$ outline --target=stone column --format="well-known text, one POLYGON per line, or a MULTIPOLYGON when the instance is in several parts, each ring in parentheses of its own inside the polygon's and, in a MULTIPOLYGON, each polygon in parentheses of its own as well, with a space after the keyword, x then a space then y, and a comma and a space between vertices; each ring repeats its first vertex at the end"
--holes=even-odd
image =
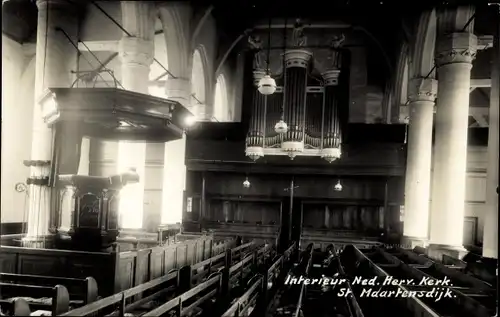
MULTIPOLYGON (((165 1, 157 5, 167 45, 168 53, 168 68, 172 75, 167 79, 165 88, 168 99, 177 101, 193 113, 191 106, 191 85, 193 48, 191 39, 192 31, 191 25, 194 15, 192 6, 187 2, 176 1, 170 2, 165 1)), ((185 162, 186 140, 185 135, 182 139, 165 143, 165 150, 162 217, 162 224, 170 224, 182 221, 182 213, 185 200, 184 194, 185 188, 186 171, 185 162)))
MULTIPOLYGON (((164 177, 163 186, 163 203, 161 220, 162 224, 171 224, 182 221, 182 212, 184 204, 184 194, 186 187, 186 168, 185 164, 186 138, 185 133, 182 139, 168 142, 165 143, 164 177)), ((168 99, 177 101, 190 111, 190 100, 191 84, 188 79, 180 78, 169 78, 166 83, 166 92, 168 99)))
POLYGON ((26 241, 32 241, 49 234, 49 226, 51 214, 51 188, 47 186, 51 170, 50 162, 53 154, 53 136, 52 129, 45 124, 40 106, 37 102, 47 88, 64 87, 70 87, 72 81, 70 69, 75 67, 77 53, 63 33, 55 28, 62 28, 74 41, 77 37, 78 17, 74 5, 67 1, 44 0, 37 1, 38 13, 36 49, 36 64, 34 110, 32 132, 31 160, 25 161, 25 165, 30 167, 29 190, 29 208, 26 241))
MULTIPOLYGON (((120 42, 121 74, 121 83, 124 88, 128 90, 144 94, 149 94, 149 74, 154 55, 154 25, 147 17, 151 15, 153 11, 153 5, 147 3, 142 1, 122 2, 122 15, 124 27, 132 36, 125 35, 120 42)), ((146 150, 146 143, 119 141, 118 154, 118 169, 127 169, 131 167, 135 168, 140 177, 139 182, 128 186, 121 190, 120 197, 120 210, 123 228, 137 229, 142 228, 144 208, 145 172, 146 150)))
POLYGON ((430 197, 431 168, 432 148, 432 135, 434 110, 435 100, 437 92, 437 80, 430 78, 415 78, 409 81, 409 108, 410 106, 409 130, 407 148, 407 158, 405 184, 405 206, 404 229, 404 245, 411 245, 412 248, 417 245, 424 246, 428 238, 428 229, 430 197))
POLYGON ((434 258, 441 258, 441 254, 445 253, 455 256, 461 256, 463 251, 463 235, 466 167, 469 108, 470 81, 472 62, 476 54, 477 38, 472 32, 473 25, 467 28, 471 30, 461 31, 473 13, 471 9, 463 7, 453 11, 444 11, 438 22, 438 35, 436 47, 436 62, 439 81, 436 116, 432 190, 429 255, 434 258))
POLYGON ((191 83, 190 79, 186 78, 169 78, 166 82, 166 92, 168 99, 173 100, 178 102, 191 111, 190 106, 191 108, 191 83))
MULTIPOLYGON (((497 25, 494 39, 492 56, 493 62, 492 66, 491 79, 490 105, 489 114, 489 134, 488 136, 487 163, 486 207, 487 206, 485 217, 483 232, 483 257, 498 259, 498 177, 499 171, 499 119, 500 97, 500 28, 499 30, 500 13, 497 12, 497 25)), ((497 6, 496 10, 500 9, 497 6)))
POLYGON ((120 42, 121 72, 121 83, 125 89, 145 94, 148 94, 149 90, 149 78, 150 66, 153 62, 154 46, 153 40, 126 36, 120 42))

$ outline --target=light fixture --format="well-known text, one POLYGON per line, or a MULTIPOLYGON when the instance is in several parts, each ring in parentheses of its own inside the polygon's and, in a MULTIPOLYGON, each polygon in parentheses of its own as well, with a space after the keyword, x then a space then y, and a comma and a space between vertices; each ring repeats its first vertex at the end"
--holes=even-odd
POLYGON ((27 185, 24 183, 23 183, 20 182, 15 184, 15 191, 19 193, 26 192, 27 190, 27 185))
POLYGON ((264 156, 264 151, 263 147, 257 146, 249 146, 251 147, 247 147, 245 151, 246 156, 255 161, 264 156))
POLYGON ((336 185, 334 186, 334 190, 338 192, 342 191, 343 187, 340 181, 341 180, 338 180, 336 185))
POLYGON ((341 157, 341 149, 339 148, 323 148, 321 152, 321 158, 325 159, 327 162, 331 163, 341 157))
POLYGON ((258 90, 261 94, 265 95, 269 95, 273 94, 276 90, 276 83, 274 79, 268 74, 266 74, 259 82, 258 86, 258 90))
POLYGON ((282 119, 281 120, 277 122, 274 128, 276 133, 281 134, 283 134, 287 132, 288 131, 288 127, 286 122, 282 119))
POLYGON ((268 36, 267 50, 266 67, 266 75, 262 78, 260 80, 258 84, 258 90, 261 94, 266 95, 272 95, 276 90, 276 82, 270 75, 270 59, 271 37, 271 19, 269 19, 268 36))
POLYGON ((282 143, 281 148, 282 151, 287 153, 287 154, 291 160, 295 160, 294 159, 298 154, 303 152, 304 150, 304 144, 303 142, 293 141, 287 141, 282 143))
POLYGON ((243 187, 246 188, 250 188, 251 184, 248 179, 248 176, 243 183, 243 187))
POLYGON ((189 127, 193 125, 196 121, 196 120, 195 116, 191 115, 187 115, 189 116, 186 116, 184 120, 184 124, 189 127))

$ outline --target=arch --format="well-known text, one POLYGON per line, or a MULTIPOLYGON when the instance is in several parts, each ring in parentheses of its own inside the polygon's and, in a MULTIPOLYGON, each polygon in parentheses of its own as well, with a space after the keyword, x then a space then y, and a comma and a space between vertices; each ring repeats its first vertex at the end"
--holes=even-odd
POLYGON ((192 43, 192 47, 195 47, 195 40, 198 35, 203 27, 206 21, 212 12, 214 8, 213 4, 212 6, 211 4, 205 11, 203 15, 196 24, 196 26, 194 29, 191 39, 192 43))
POLYGON ((407 103, 408 97, 409 71, 409 46, 407 42, 403 42, 400 47, 400 51, 397 62, 397 66, 394 79, 393 96, 391 106, 391 112, 390 121, 393 123, 401 122, 402 117, 401 106, 403 106, 407 103))
POLYGON ((434 78, 433 69, 434 71, 434 56, 437 31, 437 23, 436 10, 434 9, 422 13, 418 21, 416 36, 413 38, 410 53, 411 58, 410 63, 409 74, 410 78, 425 77, 429 75, 430 77, 434 78))
POLYGON ((204 50, 203 45, 198 48, 194 50, 193 57, 192 67, 191 82, 191 98, 190 103, 192 107, 194 114, 198 120, 202 120, 206 119, 207 115, 206 106, 207 89, 206 66, 206 61, 203 56, 204 50))
POLYGON ((189 41, 190 35, 190 30, 189 25, 191 14, 191 9, 189 4, 175 2, 173 3, 163 3, 158 6, 159 17, 161 21, 163 34, 168 45, 170 47, 168 57, 169 71, 176 77, 186 79, 190 77, 191 53, 191 42, 189 41))
POLYGON ((225 122, 233 120, 230 116, 232 112, 229 108, 229 103, 227 91, 227 86, 225 78, 223 74, 220 74, 217 78, 215 88, 214 106, 213 117, 216 121, 221 122, 225 122))

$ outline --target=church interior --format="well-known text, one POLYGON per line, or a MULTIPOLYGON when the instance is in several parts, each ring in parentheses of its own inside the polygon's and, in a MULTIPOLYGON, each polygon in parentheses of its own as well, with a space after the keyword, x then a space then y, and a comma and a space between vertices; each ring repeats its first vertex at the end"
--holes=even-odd
POLYGON ((500 2, 430 1, 373 1, 349 0, 293 2, 279 0, 201 1, 148 1, 2 0, 2 122, 0 268, 0 316, 208 316, 365 317, 390 315, 429 317, 489 317, 498 315, 497 287, 500 72, 500 2))

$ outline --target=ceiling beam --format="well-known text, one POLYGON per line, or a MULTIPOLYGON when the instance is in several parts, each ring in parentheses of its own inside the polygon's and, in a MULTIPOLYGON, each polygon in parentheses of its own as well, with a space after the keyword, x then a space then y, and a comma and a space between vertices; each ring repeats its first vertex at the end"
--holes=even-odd
POLYGON ((491 79, 471 79, 470 90, 470 92, 474 91, 477 88, 487 88, 491 87, 491 79))
MULTIPOLYGON (((309 23, 305 22, 303 26, 309 29, 345 29, 353 27, 351 24, 344 23, 340 22, 336 23, 320 23, 322 22, 309 23)), ((268 22, 261 22, 252 27, 255 29, 268 29, 269 27, 268 22)), ((280 22, 271 24, 271 29, 283 29, 285 26, 284 21, 280 22)), ((287 23, 286 28, 294 29, 295 19, 290 19, 287 23)))
POLYGON ((493 47, 493 35, 481 35, 477 37, 477 50, 485 50, 493 47))
POLYGON ((478 127, 488 127, 489 125, 489 123, 486 117, 484 116, 475 116, 473 115, 474 120, 476 120, 477 126, 478 127))
POLYGON ((489 107, 472 107, 472 105, 469 109, 469 115, 474 117, 479 116, 485 116, 489 115, 489 107))
POLYGON ((89 51, 89 50, 93 52, 101 51, 105 51, 118 52, 119 50, 119 41, 114 40, 116 41, 89 41, 79 42, 78 45, 78 49, 81 51, 89 51))
POLYGON ((477 88, 482 88, 491 87, 491 79, 471 79, 471 89, 472 87, 477 88))

